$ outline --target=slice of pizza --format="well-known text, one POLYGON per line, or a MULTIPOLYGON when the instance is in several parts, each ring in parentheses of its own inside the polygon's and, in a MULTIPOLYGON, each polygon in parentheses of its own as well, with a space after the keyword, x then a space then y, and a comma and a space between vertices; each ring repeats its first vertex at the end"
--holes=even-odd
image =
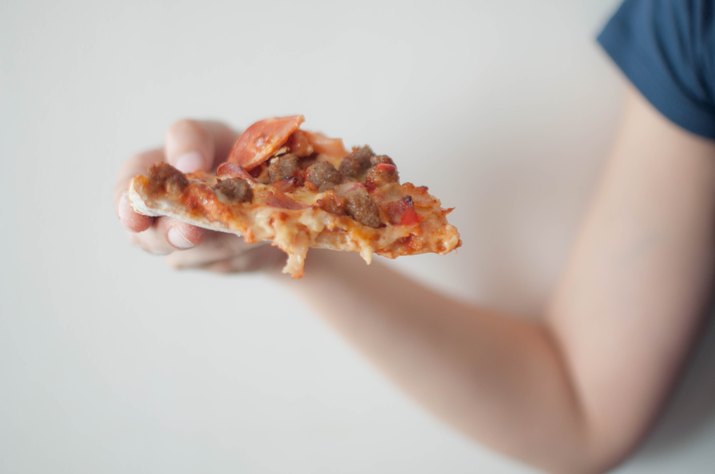
POLYGON ((150 216, 168 216, 203 228, 238 234, 248 242, 269 241, 289 255, 283 271, 298 279, 303 275, 304 263, 309 247, 358 252, 368 264, 374 253, 390 258, 431 252, 445 254, 462 245, 457 229, 448 223, 446 217, 452 209, 442 209, 439 200, 428 193, 427 187, 400 182, 396 165, 389 156, 375 154, 369 146, 355 147, 348 153, 341 140, 299 129, 305 118, 299 115, 261 120, 251 125, 236 141, 227 160, 219 165, 214 173, 198 172, 185 174, 165 163, 153 166, 147 174, 134 177, 130 185, 129 200, 138 213, 150 216))

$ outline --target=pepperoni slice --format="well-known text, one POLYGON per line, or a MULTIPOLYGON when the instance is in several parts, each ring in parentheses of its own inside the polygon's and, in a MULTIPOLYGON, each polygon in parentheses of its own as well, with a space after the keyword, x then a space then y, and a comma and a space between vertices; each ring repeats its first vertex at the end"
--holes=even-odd
POLYGON ((315 151, 315 152, 337 158, 344 158, 348 153, 344 146, 342 139, 338 138, 331 138, 319 132, 314 132, 302 131, 315 151))
POLYGON ((234 144, 227 162, 236 164, 249 171, 265 161, 277 151, 301 125, 305 119, 301 114, 292 116, 280 117, 266 119, 256 122, 250 126, 242 133, 234 144))
POLYGON ((313 147, 309 140, 306 132, 301 130, 296 130, 289 139, 286 144, 290 150, 291 153, 299 157, 306 157, 311 155, 314 151, 313 147))

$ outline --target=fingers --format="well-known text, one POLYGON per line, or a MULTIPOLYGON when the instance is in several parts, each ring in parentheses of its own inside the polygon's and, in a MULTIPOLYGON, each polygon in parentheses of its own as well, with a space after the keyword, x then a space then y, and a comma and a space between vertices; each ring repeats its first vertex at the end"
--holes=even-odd
POLYGON ((205 230, 186 223, 181 222, 170 218, 160 218, 160 222, 157 226, 157 231, 160 235, 164 235, 166 240, 174 249, 183 250, 189 249, 201 243, 205 235, 205 230))
POLYGON ((211 170, 215 161, 222 161, 227 157, 237 133, 225 124, 214 121, 200 121, 184 119, 173 123, 167 131, 164 148, 151 150, 137 155, 126 162, 120 171, 114 195, 114 205, 121 224, 132 233, 130 239, 144 250, 156 254, 168 254, 176 250, 190 249, 202 241, 207 231, 169 218, 153 218, 136 213, 131 206, 127 194, 130 181, 134 176, 145 173, 154 164, 165 160, 185 173, 201 170, 211 170))
POLYGON ((155 255, 166 255, 178 250, 184 250, 189 249, 200 243, 206 234, 204 230, 188 224, 166 217, 155 218, 153 225, 144 232, 130 234, 130 240, 135 244, 144 250, 155 255))
POLYGON ((188 269, 192 268, 201 269, 224 273, 233 272, 247 272, 272 268, 278 268, 285 263, 285 254, 279 250, 265 243, 247 244, 240 238, 232 234, 215 232, 209 232, 201 246, 182 252, 175 252, 167 257, 167 262, 176 269, 188 269))
POLYGON ((179 269, 200 267, 207 264, 227 259, 240 254, 248 250, 251 246, 247 244, 240 238, 233 234, 217 232, 208 232, 201 246, 182 252, 178 252, 168 256, 166 261, 173 267, 179 269))
POLYGON ((263 245, 244 253, 222 261, 215 262, 202 266, 201 269, 222 273, 233 273, 240 272, 245 273, 249 272, 264 271, 270 269, 280 269, 285 263, 286 258, 285 254, 276 248, 268 245, 263 245))
POLYGON ((123 192, 120 197, 117 206, 117 211, 121 224, 127 229, 135 233, 144 231, 152 225, 153 221, 151 217, 136 213, 131 206, 126 192, 123 192))
POLYGON ((200 170, 211 170, 215 162, 223 161, 227 156, 237 134, 223 123, 212 121, 201 121, 185 119, 173 123, 167 131, 164 150, 167 162, 183 172, 188 173, 200 170))
POLYGON ((155 219, 136 213, 131 206, 127 196, 127 192, 131 178, 136 175, 145 172, 152 164, 157 163, 163 160, 163 152, 159 149, 155 149, 136 155, 124 163, 119 173, 114 195, 114 205, 121 224, 127 229, 133 232, 141 232, 149 228, 155 219))

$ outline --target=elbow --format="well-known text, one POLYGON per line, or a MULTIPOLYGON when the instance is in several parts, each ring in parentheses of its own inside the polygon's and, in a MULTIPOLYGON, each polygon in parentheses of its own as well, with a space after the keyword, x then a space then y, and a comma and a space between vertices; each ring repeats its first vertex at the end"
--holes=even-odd
POLYGON ((533 462, 529 464, 545 472, 557 474, 598 474, 608 472, 617 467, 627 459, 632 452, 632 449, 625 449, 621 451, 598 454, 591 454, 587 452, 582 455, 574 456, 572 452, 566 452, 568 448, 564 448, 563 450, 550 457, 549 461, 533 462))
POLYGON ((608 430, 600 434, 591 436, 587 434, 582 437, 572 438, 571 443, 565 444, 554 451, 547 461, 541 458, 541 462, 534 463, 535 467, 551 473, 564 474, 595 474, 609 472, 617 467, 628 459, 640 444, 644 434, 628 434, 608 430))
POLYGON ((633 454, 640 443, 642 436, 633 436, 628 438, 613 441, 611 440, 604 440, 596 445, 590 450, 592 453, 588 467, 589 470, 583 472, 591 472, 598 473, 609 472, 623 463, 633 454))

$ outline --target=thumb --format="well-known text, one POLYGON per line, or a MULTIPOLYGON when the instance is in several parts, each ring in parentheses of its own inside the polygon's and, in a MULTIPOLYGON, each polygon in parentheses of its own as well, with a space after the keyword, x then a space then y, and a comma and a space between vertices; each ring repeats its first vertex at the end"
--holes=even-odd
POLYGON ((215 161, 222 161, 226 156, 236 135, 228 126, 219 122, 183 119, 173 123, 167 131, 165 141, 165 153, 166 161, 184 173, 188 173, 200 170, 212 170, 215 161))

